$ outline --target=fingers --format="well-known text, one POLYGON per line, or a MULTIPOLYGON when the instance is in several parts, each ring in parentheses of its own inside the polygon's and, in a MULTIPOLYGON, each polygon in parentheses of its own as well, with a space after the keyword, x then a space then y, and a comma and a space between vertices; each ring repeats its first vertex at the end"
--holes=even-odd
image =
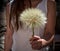
POLYGON ((30 42, 31 46, 33 49, 38 50, 41 48, 42 44, 41 38, 38 36, 34 35, 34 36, 30 38, 30 42))
POLYGON ((38 50, 37 49, 39 50, 40 49, 42 45, 42 41, 38 40, 36 41, 34 41, 30 42, 32 49, 38 50))
POLYGON ((38 40, 34 41, 30 41, 30 44, 33 45, 37 45, 37 44, 41 45, 42 41, 38 40))
POLYGON ((29 39, 31 40, 29 41, 34 41, 40 39, 40 37, 35 35, 29 39))

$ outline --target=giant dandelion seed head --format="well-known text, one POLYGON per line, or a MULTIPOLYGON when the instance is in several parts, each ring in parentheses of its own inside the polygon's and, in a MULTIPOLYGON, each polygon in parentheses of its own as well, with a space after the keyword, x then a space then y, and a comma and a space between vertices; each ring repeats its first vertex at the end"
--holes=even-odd
POLYGON ((34 27, 38 27, 44 25, 46 22, 46 17, 44 13, 39 9, 34 8, 30 8, 25 10, 20 14, 20 21, 24 23, 24 25, 25 23, 27 27, 28 25, 31 29, 33 23, 34 27))

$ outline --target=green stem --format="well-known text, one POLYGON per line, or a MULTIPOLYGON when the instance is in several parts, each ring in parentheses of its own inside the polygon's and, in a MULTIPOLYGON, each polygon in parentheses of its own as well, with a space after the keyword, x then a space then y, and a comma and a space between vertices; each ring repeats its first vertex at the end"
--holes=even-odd
POLYGON ((33 32, 32 36, 33 38, 34 34, 34 24, 32 24, 32 34, 33 32))

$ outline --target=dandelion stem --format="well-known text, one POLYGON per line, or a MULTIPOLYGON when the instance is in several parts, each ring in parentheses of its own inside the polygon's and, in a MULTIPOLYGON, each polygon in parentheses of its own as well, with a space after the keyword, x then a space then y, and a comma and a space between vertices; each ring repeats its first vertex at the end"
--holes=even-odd
POLYGON ((32 34, 33 32, 32 36, 33 38, 34 34, 34 24, 32 24, 32 34))

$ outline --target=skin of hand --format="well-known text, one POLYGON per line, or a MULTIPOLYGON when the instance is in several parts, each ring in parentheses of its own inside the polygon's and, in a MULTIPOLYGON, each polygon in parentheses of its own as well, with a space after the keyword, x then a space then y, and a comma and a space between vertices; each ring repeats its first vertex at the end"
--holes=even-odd
POLYGON ((39 50, 43 47, 47 45, 47 41, 45 39, 41 39, 40 37, 35 35, 35 37, 34 35, 31 39, 30 37, 30 42, 32 49, 39 50))

